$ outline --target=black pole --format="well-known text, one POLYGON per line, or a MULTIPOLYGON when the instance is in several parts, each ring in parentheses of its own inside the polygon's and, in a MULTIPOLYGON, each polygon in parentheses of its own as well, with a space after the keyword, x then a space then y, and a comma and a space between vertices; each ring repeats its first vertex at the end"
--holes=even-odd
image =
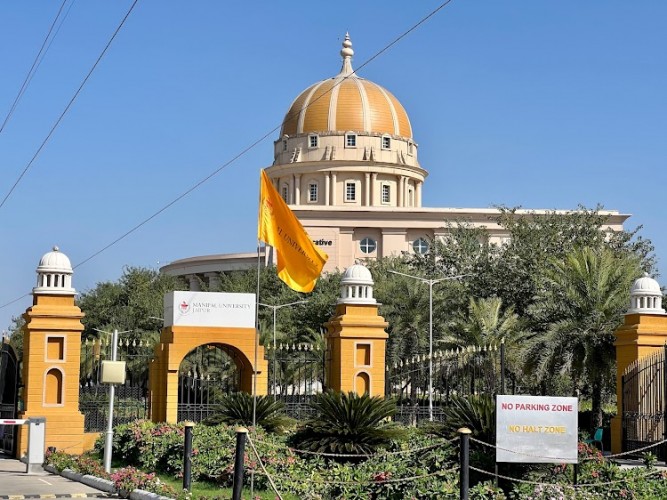
POLYGON ((458 429, 458 432, 460 436, 460 500, 469 500, 469 437, 472 431, 469 429, 465 427, 458 429))
POLYGON ((193 432, 194 422, 188 422, 190 421, 184 423, 185 437, 183 463, 183 489, 190 491, 191 489, 191 476, 192 454, 193 432))
POLYGON ((579 464, 577 463, 575 463, 573 469, 573 485, 576 491, 577 488, 578 482, 578 480, 579 464))
POLYGON ((244 471, 244 464, 245 442, 248 431, 245 427, 240 427, 236 429, 236 451, 234 471, 233 484, 232 500, 241 500, 244 471))

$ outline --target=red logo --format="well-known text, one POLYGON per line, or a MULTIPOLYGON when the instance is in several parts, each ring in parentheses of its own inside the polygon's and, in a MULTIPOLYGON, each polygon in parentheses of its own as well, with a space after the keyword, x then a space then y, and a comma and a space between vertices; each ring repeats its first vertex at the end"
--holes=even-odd
POLYGON ((179 309, 181 313, 182 314, 186 314, 188 313, 190 309, 190 306, 184 299, 180 305, 179 304, 179 309))

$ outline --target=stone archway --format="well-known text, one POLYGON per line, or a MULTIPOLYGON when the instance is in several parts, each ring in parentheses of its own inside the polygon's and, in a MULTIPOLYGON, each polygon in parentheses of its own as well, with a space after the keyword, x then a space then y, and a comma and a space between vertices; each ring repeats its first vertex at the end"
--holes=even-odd
POLYGON ((254 294, 236 294, 193 292, 173 292, 165 298, 165 326, 161 333, 160 343, 155 347, 155 357, 151 363, 149 373, 151 393, 151 419, 156 422, 176 423, 178 419, 178 397, 179 369, 186 355, 200 346, 209 345, 220 345, 234 356, 236 365, 239 371, 239 387, 241 391, 251 393, 256 382, 256 395, 266 395, 268 386, 268 367, 263 345, 256 346, 256 332, 254 326, 254 316, 255 298, 254 294), (257 348, 257 367, 254 362, 257 348), (220 326, 226 324, 231 326, 220 326))

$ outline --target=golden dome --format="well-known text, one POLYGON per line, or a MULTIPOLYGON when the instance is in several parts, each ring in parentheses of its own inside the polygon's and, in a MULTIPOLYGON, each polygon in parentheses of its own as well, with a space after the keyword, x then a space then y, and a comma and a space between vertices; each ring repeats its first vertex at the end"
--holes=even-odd
POLYGON ((315 132, 336 131, 343 132, 347 131, 388 134, 412 139, 412 129, 407 113, 398 100, 388 91, 375 83, 357 76, 352 69, 351 60, 353 53, 352 44, 347 33, 340 53, 344 59, 341 71, 337 76, 316 83, 305 90, 294 100, 285 117, 281 131, 281 137, 285 135, 292 136, 315 132))

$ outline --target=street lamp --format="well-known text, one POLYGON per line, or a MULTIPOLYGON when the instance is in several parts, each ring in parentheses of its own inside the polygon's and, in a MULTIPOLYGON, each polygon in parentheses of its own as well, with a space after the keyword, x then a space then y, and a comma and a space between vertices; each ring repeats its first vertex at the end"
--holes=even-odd
POLYGON ((466 274, 440 278, 438 279, 430 279, 418 276, 411 275, 393 270, 389 270, 390 273, 400 275, 421 281, 429 285, 429 380, 428 387, 429 409, 429 421, 433 421, 433 362, 432 358, 433 352, 433 286, 438 283, 443 281, 461 278, 466 276, 470 276, 470 274, 466 274))
POLYGON ((276 316, 277 310, 286 307, 294 305, 303 304, 309 301, 307 300, 302 300, 283 304, 275 305, 261 303, 257 303, 261 306, 268 307, 273 310, 273 353, 274 351, 273 360, 273 389, 274 401, 277 397, 276 392, 276 316))

